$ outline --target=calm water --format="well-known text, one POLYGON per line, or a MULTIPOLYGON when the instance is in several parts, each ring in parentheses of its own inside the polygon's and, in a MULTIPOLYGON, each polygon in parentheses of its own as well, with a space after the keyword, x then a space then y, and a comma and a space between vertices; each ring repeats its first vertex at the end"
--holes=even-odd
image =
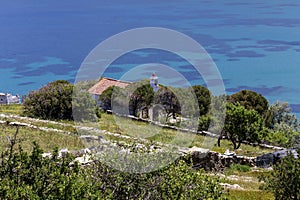
MULTIPOLYGON (((110 36, 129 29, 148 26, 153 26, 169 28, 183 33, 191 37, 200 43, 212 57, 219 69, 224 81, 227 93, 231 94, 242 89, 248 89, 256 91, 266 96, 271 103, 277 100, 287 101, 292 105, 294 112, 300 113, 300 2, 295 0, 279 1, 250 1, 224 0, 215 1, 197 0, 175 0, 171 2, 130 0, 125 3, 120 0, 116 1, 96 0, 83 1, 65 0, 56 1, 18 0, 1 0, 0 15, 0 76, 1 80, 0 91, 25 94, 30 90, 34 90, 53 80, 62 79, 73 81, 82 61, 96 45, 110 36)), ((117 78, 123 73, 134 66, 151 62, 161 63, 173 66, 192 81, 194 73, 182 59, 164 52, 149 50, 134 52, 124 56, 114 62, 105 75, 117 78)), ((158 74, 163 78, 165 74, 158 74)))

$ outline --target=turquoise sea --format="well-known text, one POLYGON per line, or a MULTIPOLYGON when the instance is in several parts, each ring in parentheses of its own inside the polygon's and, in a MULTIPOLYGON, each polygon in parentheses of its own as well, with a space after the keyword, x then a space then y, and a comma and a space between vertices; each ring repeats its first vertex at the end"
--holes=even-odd
MULTIPOLYGON (((87 1, 79 0, 42 1, 32 0, 1 0, 0 13, 0 92, 9 92, 22 95, 26 94, 31 90, 37 89, 51 81, 58 79, 65 79, 73 82, 81 63, 93 48, 102 41, 120 32, 135 28, 148 27, 160 27, 172 29, 187 35, 195 40, 204 47, 216 64, 222 76, 227 94, 231 94, 243 89, 253 90, 262 94, 272 103, 276 101, 288 101, 299 117, 300 108, 300 2, 296 0, 286 0, 262 1, 220 0, 216 1, 202 0, 145 1, 135 0, 122 1, 118 0, 91 0, 87 1)), ((190 80, 194 84, 205 84, 200 80, 196 80, 195 73, 184 60, 167 52, 150 49, 145 49, 124 55, 114 62, 104 74, 116 79, 135 66, 150 63, 160 63, 171 66, 190 80)), ((160 73, 157 68, 159 78, 172 79, 166 74, 160 73)), ((150 76, 151 70, 144 72, 146 78, 150 76)))

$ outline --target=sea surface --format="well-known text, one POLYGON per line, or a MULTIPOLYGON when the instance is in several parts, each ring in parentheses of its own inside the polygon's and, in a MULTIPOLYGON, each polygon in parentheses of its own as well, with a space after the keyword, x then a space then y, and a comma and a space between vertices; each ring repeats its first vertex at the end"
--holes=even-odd
MULTIPOLYGON (((294 112, 299 116, 300 108, 300 2, 296 0, 251 1, 225 0, 212 1, 208 0, 183 0, 162 1, 154 0, 150 1, 132 0, 125 1, 121 0, 65 0, 55 1, 45 0, 41 1, 35 0, 0 0, 0 92, 8 92, 22 95, 26 94, 31 90, 36 90, 51 81, 59 79, 64 79, 73 82, 83 61, 97 45, 111 36, 130 29, 146 27, 161 27, 171 29, 184 34, 198 42, 208 53, 218 68, 224 83, 227 94, 231 94, 243 89, 253 90, 264 95, 272 103, 279 101, 286 101, 290 103, 294 112)), ((187 61, 172 53, 149 48, 135 51, 125 54, 113 62, 103 75, 114 78, 120 78, 125 73, 137 66, 142 66, 142 72, 135 79, 148 78, 154 70, 162 82, 167 79, 170 85, 180 86, 180 81, 172 80, 171 73, 161 72, 159 64, 155 65, 150 63, 159 63, 165 66, 170 66, 177 72, 185 77, 193 84, 201 84, 205 85, 205 81, 199 79, 187 61)))

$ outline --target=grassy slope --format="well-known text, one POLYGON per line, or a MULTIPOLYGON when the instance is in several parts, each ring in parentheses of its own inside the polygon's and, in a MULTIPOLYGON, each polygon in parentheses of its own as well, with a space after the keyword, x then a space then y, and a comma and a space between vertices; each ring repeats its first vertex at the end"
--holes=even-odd
MULTIPOLYGON (((19 132, 17 137, 21 139, 20 144, 24 150, 29 151, 33 146, 32 142, 35 141, 38 143, 45 152, 51 151, 56 147, 60 148, 77 149, 81 149, 85 147, 82 142, 77 136, 54 132, 54 131, 47 132, 35 129, 24 127, 19 127, 19 132)), ((27 123, 40 127, 44 127, 57 129, 72 132, 76 131, 74 127, 69 125, 63 126, 55 124, 30 121, 28 120, 23 120, 11 118, 6 118, 0 117, 0 120, 9 122, 16 121, 20 122, 27 123)), ((4 150, 4 149, 8 147, 9 143, 8 137, 12 137, 16 130, 16 127, 13 127, 5 125, 0 125, 0 152, 4 150)), ((22 115, 22 105, 0 105, 0 114, 13 114, 22 115)))
POLYGON ((228 198, 231 200, 273 200, 274 198, 272 194, 265 191, 259 190, 259 186, 263 183, 259 182, 258 177, 265 174, 268 174, 270 171, 266 169, 260 169, 250 168, 249 171, 242 171, 238 169, 233 166, 234 167, 231 167, 225 171, 225 175, 221 175, 221 182, 226 183, 233 185, 233 184, 237 184, 243 188, 243 190, 239 190, 233 189, 228 190, 228 198))
MULTIPOLYGON (((186 138, 187 134, 168 129, 162 129, 152 125, 146 124, 142 122, 135 122, 128 119, 120 118, 107 114, 103 114, 99 122, 96 126, 101 129, 116 133, 118 133, 135 137, 141 137, 152 141, 156 141, 165 143, 169 143, 173 141, 175 135, 181 135, 180 140, 176 140, 178 144, 184 144, 188 141, 186 138)), ((274 199, 272 194, 259 190, 258 176, 264 173, 268 173, 265 170, 242 172, 234 168, 226 171, 224 175, 216 175, 222 177, 222 183, 236 184, 240 185, 245 190, 237 190, 233 189, 227 190, 227 195, 230 200, 242 200, 261 199, 268 200, 274 199)), ((65 134, 53 132, 46 132, 23 127, 19 131, 19 138, 23 138, 21 144, 25 150, 30 150, 32 147, 32 141, 37 141, 44 151, 50 151, 56 146, 60 148, 77 149, 84 148, 83 143, 75 136, 70 136, 65 134)), ((72 132, 76 132, 72 122, 66 122, 66 125, 53 124, 44 122, 38 122, 25 120, 11 119, 4 119, 0 118, 0 120, 14 121, 18 121, 32 124, 36 126, 40 126, 72 132)), ((235 151, 238 154, 253 156, 263 154, 271 151, 272 150, 246 145, 242 145, 240 150, 235 151)), ((16 129, 15 127, 10 127, 2 125, 1 128, 0 152, 8 145, 7 136, 12 136, 16 129)), ((0 113, 13 114, 22 115, 22 107, 19 105, 13 105, 3 106, 0 106, 0 113)), ((213 146, 212 150, 222 153, 224 153, 226 149, 232 150, 231 143, 225 140, 221 142, 221 147, 213 146)), ((197 135, 189 146, 201 146, 204 138, 203 136, 197 135)), ((121 139, 109 136, 110 139, 117 140, 126 141, 126 143, 135 142, 129 140, 121 139)))
MULTIPOLYGON (((58 149, 65 148, 72 149, 72 150, 85 148, 82 142, 78 137, 55 132, 47 132, 29 128, 25 127, 20 127, 19 132, 17 136, 20 140, 20 144, 25 151, 29 151, 31 150, 33 146, 32 141, 36 141, 45 152, 51 151, 56 147, 60 148, 58 149)), ((0 138, 0 152, 2 151, 9 146, 9 142, 8 137, 12 137, 16 130, 16 127, 12 127, 4 125, 0 126, 1 133, 0 138)))
MULTIPOLYGON (((175 136, 181 139, 176 141, 177 144, 185 146, 187 143, 191 141, 189 137, 194 137, 191 144, 189 144, 190 147, 195 146, 202 147, 206 144, 203 144, 205 137, 198 135, 190 135, 187 137, 188 134, 173 130, 167 129, 158 128, 157 126, 146 124, 144 122, 132 121, 131 119, 127 119, 118 117, 108 114, 103 113, 101 118, 99 124, 98 128, 112 132, 119 133, 123 135, 127 135, 135 137, 140 137, 145 138, 151 141, 166 143, 174 143, 175 136), (117 125, 121 124, 121 126, 117 125)), ((266 148, 262 148, 258 146, 254 147, 254 146, 242 144, 240 148, 235 152, 240 155, 253 156, 257 156, 274 151, 266 148)), ((216 140, 215 140, 211 150, 221 153, 223 153, 228 149, 232 151, 233 150, 231 142, 226 140, 221 141, 221 145, 219 148, 216 144, 216 140)))
POLYGON ((21 115, 22 113, 22 105, 18 104, 12 104, 10 105, 0 105, 0 115, 1 113, 14 114, 21 115))

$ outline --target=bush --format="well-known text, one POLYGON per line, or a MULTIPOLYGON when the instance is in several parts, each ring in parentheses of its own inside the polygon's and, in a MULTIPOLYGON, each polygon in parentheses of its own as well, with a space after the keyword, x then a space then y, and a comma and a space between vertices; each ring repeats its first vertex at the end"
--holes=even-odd
POLYGON ((87 119, 94 119, 96 114, 95 109, 95 103, 87 92, 74 87, 74 86, 67 81, 62 80, 58 80, 50 83, 36 91, 31 91, 25 100, 23 108, 24 110, 24 114, 30 117, 35 117, 45 119, 73 120, 73 111, 80 114, 80 119, 84 117, 87 119))
POLYGON ((96 161, 90 165, 83 167, 73 161, 74 157, 68 153, 65 157, 59 158, 57 149, 52 153, 52 157, 42 157, 43 152, 35 142, 31 153, 24 152, 22 149, 16 150, 15 146, 16 140, 16 133, 14 138, 10 138, 11 144, 9 149, 1 154, 0 171, 0 199, 185 199, 223 199, 222 192, 218 179, 205 174, 203 170, 193 170, 190 165, 182 160, 177 161, 171 165, 153 172, 139 174, 122 172, 96 161))
MULTIPOLYGON (((291 154, 286 157, 280 160, 273 168, 273 170, 269 176, 266 176, 260 177, 260 181, 261 180, 265 182, 265 185, 261 188, 267 190, 272 192, 276 200, 296 200, 300 199, 300 159, 295 157, 291 154)), ((300 151, 298 149, 298 158, 299 156, 300 151)))
POLYGON ((24 105, 24 113, 28 116, 32 117, 36 117, 44 119, 72 119, 72 98, 73 86, 69 82, 60 80, 58 81, 52 82, 43 87, 36 91, 31 91, 25 100, 24 105))
MULTIPOLYGON (((0 171, 0 199, 94 199, 98 198, 100 194, 96 187, 98 184, 91 184, 92 180, 90 176, 88 176, 88 171, 84 171, 77 163, 73 163, 74 157, 69 154, 65 157, 59 159, 57 149, 53 151, 51 158, 47 157, 43 159, 42 154, 43 152, 35 142, 31 153, 24 152, 21 148, 15 151, 15 142, 12 142, 9 150, 6 151, 1 154, 0 171)), ((14 138, 10 141, 16 141, 14 138)))
POLYGON ((211 117, 209 116, 203 115, 201 116, 200 116, 198 124, 198 131, 207 131, 209 128, 211 121, 211 117))
POLYGON ((98 170, 96 177, 99 179, 96 181, 101 183, 101 193, 108 199, 180 199, 184 200, 189 199, 193 200, 196 199, 223 199, 222 190, 219 184, 219 180, 205 174, 203 170, 194 170, 184 160, 179 160, 169 166, 154 172, 138 174, 121 172, 107 167, 100 163, 98 163, 98 167, 95 168, 98 170))

